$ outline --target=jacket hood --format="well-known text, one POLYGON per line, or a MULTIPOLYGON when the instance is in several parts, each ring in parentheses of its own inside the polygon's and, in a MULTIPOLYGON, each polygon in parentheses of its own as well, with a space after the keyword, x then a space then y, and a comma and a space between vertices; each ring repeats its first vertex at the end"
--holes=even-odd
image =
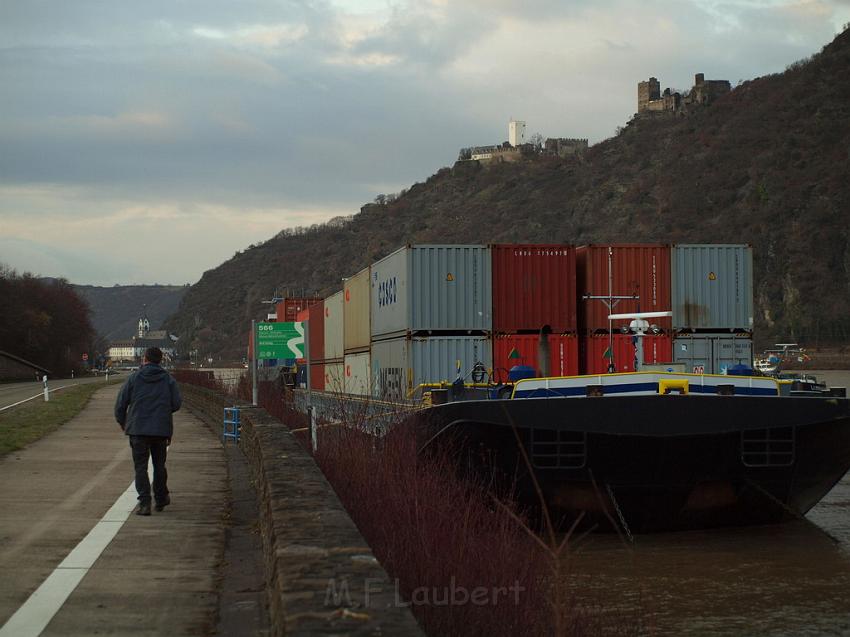
POLYGON ((138 374, 141 379, 146 382, 157 382, 168 376, 168 372, 158 365, 149 363, 140 368, 138 374))

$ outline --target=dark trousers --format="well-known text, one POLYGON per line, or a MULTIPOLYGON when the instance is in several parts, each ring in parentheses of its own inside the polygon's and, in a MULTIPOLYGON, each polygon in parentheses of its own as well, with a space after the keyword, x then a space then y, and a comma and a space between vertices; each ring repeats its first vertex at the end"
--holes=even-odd
POLYGON ((151 503, 151 485, 148 474, 148 464, 149 458, 153 459, 153 494, 156 502, 163 502, 168 495, 167 483, 166 458, 167 454, 168 438, 153 436, 141 436, 129 435, 135 470, 135 485, 140 503, 151 503))

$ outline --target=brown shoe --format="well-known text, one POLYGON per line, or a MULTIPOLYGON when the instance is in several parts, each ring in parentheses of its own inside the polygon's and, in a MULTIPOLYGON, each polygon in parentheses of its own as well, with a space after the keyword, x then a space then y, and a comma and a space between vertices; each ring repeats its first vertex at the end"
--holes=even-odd
POLYGON ((165 507, 171 503, 170 496, 168 495, 167 494, 164 500, 160 502, 156 502, 155 506, 155 510, 160 513, 165 507))
POLYGON ((136 515, 147 516, 151 516, 151 507, 149 502, 146 503, 140 503, 136 510, 136 515))

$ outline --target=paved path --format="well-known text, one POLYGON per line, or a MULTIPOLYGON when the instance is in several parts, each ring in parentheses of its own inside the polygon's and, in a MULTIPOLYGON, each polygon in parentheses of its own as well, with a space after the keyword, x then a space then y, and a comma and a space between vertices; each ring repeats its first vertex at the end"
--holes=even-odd
MULTIPOLYGON (((130 516, 41 634, 46 636, 95 635, 201 635, 214 633, 217 607, 217 576, 224 549, 225 535, 223 520, 228 493, 226 460, 218 440, 204 424, 184 410, 175 414, 175 435, 167 463, 173 505, 148 517, 130 516)), ((119 386, 111 386, 98 391, 84 411, 52 434, 25 449, 0 458, 0 627, 7 621, 112 507, 133 480, 129 443, 112 418, 112 408, 119 386)))

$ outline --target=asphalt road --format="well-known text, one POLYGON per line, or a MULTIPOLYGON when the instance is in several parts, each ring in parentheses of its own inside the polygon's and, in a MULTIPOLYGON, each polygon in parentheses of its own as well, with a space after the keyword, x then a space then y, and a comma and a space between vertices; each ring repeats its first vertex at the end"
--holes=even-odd
MULTIPOLYGON (((16 383, 0 384, 0 411, 25 399, 43 395, 43 385, 41 381, 29 381, 16 383)), ((61 387, 96 382, 105 383, 105 376, 88 376, 72 379, 48 379, 48 388, 52 391, 61 387)), ((119 373, 116 378, 123 379, 127 377, 128 373, 119 373)), ((113 374, 109 375, 111 379, 117 376, 113 374)))

